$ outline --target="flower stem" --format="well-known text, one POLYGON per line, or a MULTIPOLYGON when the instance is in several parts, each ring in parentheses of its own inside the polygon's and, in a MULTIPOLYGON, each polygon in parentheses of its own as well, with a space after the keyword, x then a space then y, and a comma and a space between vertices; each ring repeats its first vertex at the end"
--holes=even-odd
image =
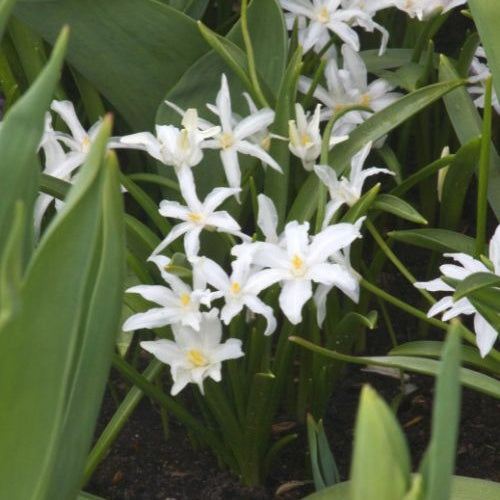
POLYGON ((260 103, 264 107, 270 107, 261 89, 256 69, 255 62, 254 53, 248 28, 247 9, 248 11, 248 0, 242 0, 241 9, 241 24, 242 34, 247 56, 249 74, 252 85, 254 87, 255 93, 260 103))

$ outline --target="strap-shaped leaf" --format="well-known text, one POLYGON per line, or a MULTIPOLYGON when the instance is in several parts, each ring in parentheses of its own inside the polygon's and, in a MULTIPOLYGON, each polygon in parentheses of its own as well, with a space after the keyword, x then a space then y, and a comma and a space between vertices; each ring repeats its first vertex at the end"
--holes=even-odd
POLYGON ((0 467, 0 477, 4 494, 9 498, 51 499, 75 497, 80 484, 83 465, 92 436, 94 423, 104 388, 120 311, 123 267, 123 249, 119 187, 113 167, 101 169, 102 160, 110 130, 110 121, 106 120, 94 143, 76 184, 68 196, 66 205, 45 233, 29 267, 21 291, 21 309, 0 332, 0 392, 5 409, 0 414, 0 454, 11 458, 0 467))
MULTIPOLYGON (((0 128, 0 254, 5 243, 8 230, 17 200, 22 200, 26 208, 26 213, 31 213, 38 189, 38 182, 39 170, 36 154, 44 129, 44 117, 51 100, 54 89, 59 77, 68 37, 67 28, 61 34, 49 62, 36 81, 24 96, 12 106, 4 119, 0 128)), ((33 229, 28 223, 25 227, 25 248, 31 248, 33 229)))
POLYGON ((402 199, 390 194, 379 194, 375 200, 372 206, 373 209, 378 209, 395 215, 401 218, 420 224, 427 224, 426 219, 415 209, 408 203, 402 199))
POLYGON ((477 272, 479 273, 474 273, 468 276, 457 285, 455 292, 453 296, 453 300, 456 301, 465 296, 486 288, 493 287, 500 287, 500 277, 495 274, 486 272, 477 272))

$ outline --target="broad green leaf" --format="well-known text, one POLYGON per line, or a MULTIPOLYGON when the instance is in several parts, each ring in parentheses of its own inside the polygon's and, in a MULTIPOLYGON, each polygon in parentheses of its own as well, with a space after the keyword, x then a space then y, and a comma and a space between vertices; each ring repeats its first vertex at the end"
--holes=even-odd
POLYGON ((8 236, 3 253, 0 258, 0 329, 18 310, 20 306, 20 302, 19 297, 21 285, 23 269, 23 239, 25 228, 27 223, 26 211, 23 203, 19 200, 15 206, 13 221, 8 236))
MULTIPOLYGON (((7 233, 16 202, 20 199, 24 202, 27 214, 31 213, 38 189, 39 168, 36 153, 43 133, 45 113, 49 106, 55 86, 59 78, 68 36, 68 31, 64 30, 57 42, 49 62, 28 92, 11 107, 5 117, 0 128, 0 179, 0 254, 5 243, 7 233)), ((32 246, 33 228, 31 224, 26 224, 24 242, 27 251, 32 246)), ((30 252, 26 251, 27 258, 30 252)))
POLYGON ((464 203, 471 178, 478 164, 479 156, 480 138, 474 138, 462 146, 458 151, 447 169, 442 189, 440 213, 440 227, 445 229, 458 230, 464 207, 464 203))
MULTIPOLYGON (((450 500, 469 500, 479 498, 482 500, 497 500, 500 496, 500 483, 486 480, 467 477, 453 476, 452 480, 450 500)), ((350 482, 343 482, 326 489, 320 491, 307 496, 305 500, 345 500, 349 499, 348 492, 350 488, 350 482)), ((410 498, 405 497, 404 500, 410 500, 410 498)))
POLYGON ((439 500, 450 497, 451 482, 455 464, 456 446, 458 435, 461 393, 459 377, 461 354, 461 324, 455 319, 449 327, 443 350, 436 382, 432 416, 431 440, 425 463, 425 471, 423 475, 425 500, 439 500))
POLYGON ((195 19, 200 19, 203 15, 208 5, 209 0, 160 0, 160 1, 169 5, 174 8, 179 10, 183 12, 187 15, 195 19))
POLYGON ((488 61, 488 65, 492 72, 493 76, 493 84, 498 95, 500 95, 500 39, 498 35, 498 27, 500 23, 500 12, 498 8, 498 2, 495 0, 469 0, 468 5, 471 11, 479 33, 480 39, 486 53, 488 61))
MULTIPOLYGON (((437 341, 415 341, 402 344, 393 348, 388 354, 396 356, 410 356, 421 357, 440 358, 443 346, 443 342, 437 341)), ((468 346, 462 346, 462 363, 471 365, 481 370, 493 372, 493 374, 500 375, 500 364, 490 357, 482 358, 476 348, 468 346)))
POLYGON ((378 209, 395 215, 401 218, 420 224, 427 224, 426 219, 408 203, 402 199, 390 194, 382 194, 377 196, 372 206, 373 209, 378 209))
POLYGON ((85 77, 113 104, 135 130, 152 127, 156 111, 165 93, 175 85, 188 68, 209 49, 199 33, 196 24, 192 19, 173 8, 151 0, 96 0, 90 1, 67 0, 63 2, 20 4, 14 10, 16 16, 52 43, 62 24, 70 24, 71 38, 68 48, 67 60, 85 77))
POLYGON ((410 62, 412 57, 412 49, 397 49, 389 48, 381 56, 378 49, 361 51, 360 54, 369 72, 375 73, 380 70, 400 67, 410 62))
POLYGON ((1 41, 5 27, 9 18, 12 8, 16 1, 17 0, 1 0, 0 3, 0 41, 1 41))
MULTIPOLYGON (((480 135, 482 130, 481 119, 466 89, 464 88, 458 88, 443 98, 446 109, 456 134, 461 144, 464 145, 472 139, 480 135)), ((492 209, 499 221, 500 219, 500 199, 497 194, 500 190, 500 157, 492 144, 490 155, 490 164, 488 190, 488 200, 492 209)), ((441 55, 439 69, 439 79, 444 82, 449 81, 453 81, 459 75, 451 63, 445 56, 441 55)))
POLYGON ((390 500, 401 500, 410 485, 410 460, 405 438, 394 415, 386 404, 369 385, 362 388, 356 420, 354 448, 351 466, 350 500, 364 500, 368 498, 390 500))
POLYGON ((21 291, 21 311, 0 331, 0 391, 5 408, 0 414, 0 455, 12 457, 0 469, 0 477, 6 497, 31 499, 70 498, 77 495, 82 470, 75 465, 84 461, 91 440, 95 418, 82 421, 74 412, 77 404, 87 417, 96 416, 106 379, 116 325, 116 309, 119 314, 121 284, 109 278, 122 271, 119 250, 113 252, 114 263, 101 250, 120 228, 120 221, 115 217, 105 225, 109 234, 104 235, 101 218, 103 203, 103 183, 110 173, 100 168, 111 124, 106 120, 90 151, 77 183, 71 191, 63 209, 45 233, 27 272, 21 291), (93 302, 102 286, 106 286, 105 295, 99 303, 93 302), (81 376, 88 381, 89 389, 75 384, 81 376), (62 452, 71 454, 71 459, 61 464, 62 452), (106 280, 100 273, 104 264, 108 267, 106 280), (98 314, 101 321, 93 324, 98 314), (76 417, 75 421, 69 421, 67 417, 76 417), (110 350, 104 349, 109 342, 110 350), (58 477, 57 484, 51 483, 58 477))
POLYGON ((486 272, 477 272, 468 276, 457 285, 455 292, 453 295, 453 300, 456 301, 465 296, 489 287, 500 287, 500 277, 492 273, 486 272))
POLYGON ((446 252, 459 252, 466 253, 470 255, 474 254, 474 239, 457 232, 443 229, 416 229, 412 230, 391 231, 387 235, 394 240, 425 248, 437 251, 441 253, 446 252))
POLYGON ((464 80, 453 80, 455 81, 433 84, 419 89, 403 97, 385 108, 374 114, 350 133, 349 139, 335 146, 330 153, 330 163, 335 169, 339 174, 348 166, 353 156, 369 141, 376 141, 433 102, 452 90, 464 84, 464 80))

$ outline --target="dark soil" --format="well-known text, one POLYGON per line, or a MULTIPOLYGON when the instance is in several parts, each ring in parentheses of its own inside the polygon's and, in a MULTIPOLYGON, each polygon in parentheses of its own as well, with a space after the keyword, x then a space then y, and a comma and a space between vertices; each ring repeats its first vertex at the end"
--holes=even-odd
MULTIPOLYGON (((273 498, 290 499, 301 498, 313 490, 305 454, 307 447, 303 429, 299 428, 301 436, 282 456, 270 478, 267 487, 251 489, 241 486, 235 478, 218 467, 216 460, 208 450, 194 450, 184 429, 172 421, 170 436, 165 441, 158 412, 145 398, 135 411, 119 437, 85 489, 109 500, 204 500, 269 499, 273 498)), ((497 422, 500 415, 500 401, 465 388, 463 392, 462 420, 457 455, 456 474, 500 481, 500 427, 497 422)), ((353 368, 345 377, 334 394, 324 423, 342 478, 348 478, 355 415, 361 386, 369 382, 389 402, 400 393, 399 380, 353 368)), ((411 446, 413 464, 416 468, 429 440, 434 380, 429 377, 412 375, 409 382, 415 386, 414 392, 404 398, 397 414, 411 446)), ((104 401, 101 426, 115 408, 110 397, 104 401)))

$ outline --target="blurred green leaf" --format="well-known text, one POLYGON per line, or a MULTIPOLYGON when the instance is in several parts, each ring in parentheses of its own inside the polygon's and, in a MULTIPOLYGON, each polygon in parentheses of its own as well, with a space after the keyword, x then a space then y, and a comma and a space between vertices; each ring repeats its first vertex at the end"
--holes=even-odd
POLYGON ((121 305, 123 258, 121 200, 115 167, 100 168, 111 126, 107 119, 95 141, 77 182, 71 191, 63 209, 46 231, 27 272, 21 291, 21 310, 0 331, 0 390, 5 407, 0 416, 0 454, 11 458, 0 467, 3 494, 9 498, 52 499, 76 497, 108 372, 121 305))
POLYGON ((394 415, 386 404, 370 386, 364 386, 361 392, 355 427, 355 438, 350 477, 350 500, 378 499, 382 500, 401 500, 410 485, 410 460, 405 438, 394 415))
POLYGON ((0 40, 2 39, 3 33, 11 12, 12 8, 17 0, 0 0, 0 40))
POLYGON ((382 194, 377 196, 371 208, 381 210, 395 215, 400 218, 405 219, 418 224, 427 224, 426 219, 408 203, 402 199, 393 195, 387 194, 382 194))
POLYGON ((342 218, 342 222, 347 222, 354 223, 358 219, 366 214, 370 208, 372 208, 374 203, 377 198, 380 188, 380 184, 377 184, 374 186, 353 204, 344 215, 342 218))
POLYGON ((360 54, 369 72, 375 73, 380 70, 400 67, 410 62, 412 57, 412 49, 396 48, 388 48, 381 56, 378 49, 360 51, 360 54))
POLYGON ((169 5, 174 8, 179 10, 183 12, 187 15, 195 19, 200 19, 203 15, 208 5, 209 0, 158 0, 169 5))
POLYGON ((449 328, 443 349, 436 382, 432 416, 431 438, 425 463, 425 471, 423 475, 425 500, 441 500, 450 497, 452 477, 455 466, 456 445, 457 441, 460 415, 460 409, 461 391, 459 379, 459 374, 461 358, 461 325, 457 320, 453 320, 449 328))
MULTIPOLYGON (((6 241, 12 215, 17 200, 21 200, 25 203, 26 214, 31 213, 38 191, 39 166, 36 153, 43 133, 45 113, 50 103, 54 89, 59 78, 68 37, 68 30, 64 30, 57 42, 49 62, 36 81, 23 97, 12 106, 2 122, 0 129, 0 152, 2 160, 0 164, 0 176, 2 180, 0 184, 0 255, 6 241)), ((24 245, 26 252, 25 257, 29 257, 33 236, 33 226, 26 223, 25 228, 24 245)))
POLYGON ((405 230, 388 232, 389 237, 397 241, 437 251, 441 253, 446 252, 459 252, 466 253, 470 255, 474 254, 474 239, 457 232, 443 229, 415 229, 413 230, 405 230))
POLYGON ((65 0, 65 2, 18 4, 14 11, 16 16, 52 43, 61 26, 66 23, 70 25, 72 34, 68 49, 67 60, 105 96, 135 129, 152 128, 157 108, 166 92, 174 86, 189 67, 208 50, 193 20, 176 9, 151 0, 95 0, 91 1, 65 0))

